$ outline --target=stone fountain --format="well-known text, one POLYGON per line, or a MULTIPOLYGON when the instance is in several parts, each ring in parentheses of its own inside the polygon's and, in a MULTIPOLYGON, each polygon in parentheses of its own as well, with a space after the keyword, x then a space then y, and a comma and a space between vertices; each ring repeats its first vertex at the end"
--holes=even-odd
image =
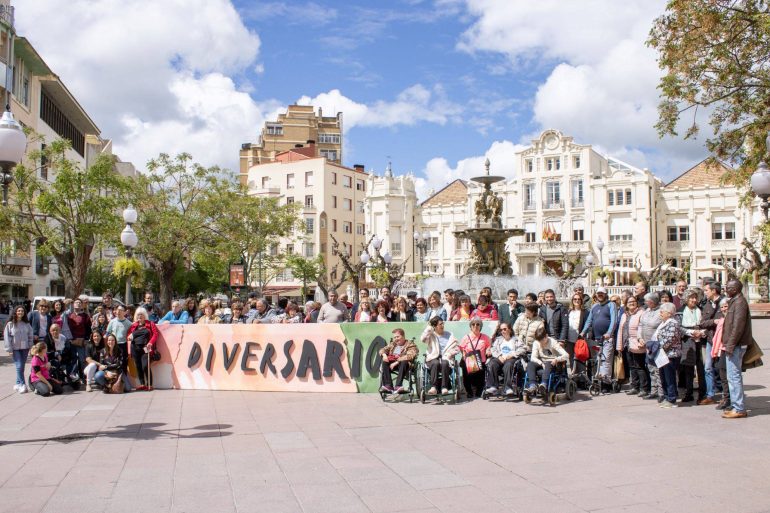
POLYGON ((471 243, 471 252, 470 259, 466 268, 466 274, 473 275, 512 275, 512 267, 509 253, 505 247, 507 240, 514 236, 520 236, 524 234, 524 230, 519 228, 505 229, 502 225, 502 214, 503 200, 492 189, 492 184, 503 181, 504 177, 490 175, 490 162, 488 158, 485 162, 485 175, 471 178, 471 181, 482 184, 484 188, 481 197, 474 202, 474 226, 465 230, 454 232, 456 238, 468 239, 471 243))

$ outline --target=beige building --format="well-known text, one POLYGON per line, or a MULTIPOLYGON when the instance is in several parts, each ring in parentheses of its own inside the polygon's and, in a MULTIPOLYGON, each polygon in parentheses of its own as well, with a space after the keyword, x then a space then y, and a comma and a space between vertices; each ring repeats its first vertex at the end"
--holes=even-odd
MULTIPOLYGON (((348 168, 318 155, 314 144, 276 154, 272 162, 254 165, 249 168, 247 185, 250 194, 269 197, 279 197, 284 203, 299 203, 303 206, 299 214, 304 222, 304 229, 293 237, 278 242, 272 251, 288 254, 299 253, 306 257, 322 255, 330 272, 339 261, 332 253, 332 234, 340 244, 340 250, 346 252, 355 262, 365 240, 364 202, 367 192, 367 175, 362 166, 348 168)), ((278 272, 264 289, 266 294, 300 295, 298 281, 285 269, 278 272)), ((255 275, 249 278, 252 286, 261 286, 257 282, 259 277, 255 275)), ((336 280, 336 275, 330 274, 330 282, 336 280)), ((263 283, 271 276, 263 274, 263 283)), ((339 264, 338 272, 341 277, 342 268, 339 264)))
POLYGON ((241 183, 246 185, 248 174, 252 166, 274 161, 277 155, 292 149, 312 145, 317 151, 316 156, 324 157, 330 162, 342 164, 342 113, 329 117, 323 115, 320 107, 316 113, 313 106, 289 105, 285 114, 280 114, 277 120, 265 122, 256 143, 244 143, 240 151, 240 171, 241 183))

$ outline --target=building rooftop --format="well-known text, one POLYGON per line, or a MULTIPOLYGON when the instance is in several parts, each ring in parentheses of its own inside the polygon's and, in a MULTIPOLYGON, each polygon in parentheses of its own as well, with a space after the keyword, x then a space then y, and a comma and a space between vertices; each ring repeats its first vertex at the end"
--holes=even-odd
POLYGON ((665 188, 707 186, 705 187, 714 186, 718 187, 723 185, 721 180, 723 175, 732 169, 720 161, 716 160, 710 160, 707 158, 697 164, 666 185, 665 188))
POLYGON ((466 182, 460 179, 457 179, 450 183, 424 201, 421 205, 424 206, 429 206, 451 204, 465 204, 467 201, 467 193, 468 187, 466 182))

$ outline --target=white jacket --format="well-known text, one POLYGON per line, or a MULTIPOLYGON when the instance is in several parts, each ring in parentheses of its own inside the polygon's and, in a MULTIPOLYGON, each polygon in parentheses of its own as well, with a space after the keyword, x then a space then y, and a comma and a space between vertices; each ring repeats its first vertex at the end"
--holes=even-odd
POLYGON ((545 361, 550 361, 551 363, 562 362, 568 362, 570 358, 568 354, 555 339, 551 337, 547 337, 546 343, 541 346, 541 341, 535 341, 533 345, 532 354, 530 360, 542 366, 545 361))
POLYGON ((444 360, 452 361, 455 353, 457 352, 458 340, 449 332, 445 332, 449 334, 449 341, 445 349, 444 353, 440 355, 440 348, 438 336, 430 325, 428 325, 421 336, 422 341, 427 344, 426 357, 426 361, 431 361, 438 358, 441 356, 444 360))

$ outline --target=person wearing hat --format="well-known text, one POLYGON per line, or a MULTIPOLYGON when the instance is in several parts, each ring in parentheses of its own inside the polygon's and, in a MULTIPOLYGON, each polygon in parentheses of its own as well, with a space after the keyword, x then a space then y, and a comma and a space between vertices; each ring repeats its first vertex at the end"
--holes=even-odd
POLYGON ((604 382, 609 382, 612 376, 612 371, 615 343, 614 345, 613 335, 617 321, 617 308, 616 304, 610 301, 605 287, 598 287, 596 290, 596 302, 592 307, 582 333, 591 335, 594 341, 601 344, 603 357, 599 371, 599 376, 604 382))

